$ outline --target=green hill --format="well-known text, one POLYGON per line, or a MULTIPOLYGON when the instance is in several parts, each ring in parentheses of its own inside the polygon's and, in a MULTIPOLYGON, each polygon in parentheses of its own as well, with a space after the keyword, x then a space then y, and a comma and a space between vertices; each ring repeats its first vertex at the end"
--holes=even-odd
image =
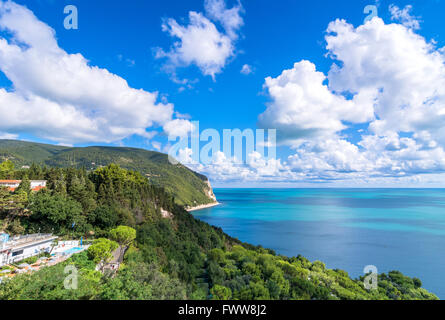
MULTIPOLYGON (((10 235, 53 232, 62 240, 83 238, 86 242, 93 240, 93 245, 85 252, 73 255, 70 259, 53 266, 41 267, 39 271, 17 274, 12 278, 4 276, 11 273, 11 266, 0 268, 0 300, 200 300, 211 299, 224 300, 373 300, 438 299, 435 295, 422 288, 421 279, 408 277, 397 271, 379 274, 374 289, 365 289, 365 276, 355 279, 351 278, 347 272, 337 269, 329 269, 320 261, 312 262, 300 255, 292 257, 279 256, 272 250, 244 243, 224 233, 222 229, 211 226, 195 218, 182 207, 174 203, 173 197, 160 188, 152 185, 138 172, 125 170, 114 164, 88 173, 83 170, 71 168, 43 168, 35 166, 27 171, 37 178, 48 180, 48 188, 28 195, 24 191, 13 193, 0 187, 0 230, 6 230, 10 235), (126 226, 134 229, 135 239, 123 256, 123 261, 114 277, 96 270, 99 259, 110 259, 112 248, 104 244, 115 238, 113 230, 120 226, 126 226), (68 276, 65 268, 69 265, 77 268, 79 277, 76 290, 67 289, 64 284, 68 276)), ((10 178, 23 179, 24 170, 15 170, 10 178)), ((16 262, 13 269, 23 262, 34 264, 36 257, 16 262)))
POLYGON ((43 144, 24 141, 8 140, 0 140, 0 161, 8 159, 12 161, 18 166, 25 165, 29 165, 33 163, 37 163, 42 164, 51 157, 65 149, 70 149, 66 147, 43 144))
POLYGON ((213 193, 208 184, 206 177, 189 169, 181 164, 173 165, 168 161, 168 156, 162 153, 140 149, 123 147, 67 147, 13 140, 0 140, 0 162, 9 159, 18 167, 29 165, 34 163, 54 167, 67 167, 84 168, 92 170, 114 163, 126 169, 138 171, 148 179, 153 185, 162 186, 168 192, 174 195, 177 203, 181 205, 190 206, 210 203, 214 200, 208 195, 213 193))

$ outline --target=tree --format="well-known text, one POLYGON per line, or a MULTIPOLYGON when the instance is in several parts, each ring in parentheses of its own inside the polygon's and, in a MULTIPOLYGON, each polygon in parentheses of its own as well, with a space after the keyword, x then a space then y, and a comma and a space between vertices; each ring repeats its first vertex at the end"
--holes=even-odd
POLYGON ((12 175, 14 171, 14 164, 9 160, 3 161, 5 162, 0 163, 0 178, 6 179, 11 178, 12 175))
POLYGON ((219 285, 215 285, 211 290, 210 292, 212 295, 212 299, 215 300, 227 300, 231 299, 232 295, 231 289, 224 286, 219 285))
POLYGON ((25 230, 23 226, 21 224, 19 219, 16 219, 12 221, 13 222, 9 224, 7 229, 8 233, 12 234, 13 235, 23 234, 25 230))
POLYGON ((131 243, 136 237, 136 230, 130 227, 126 226, 120 226, 110 231, 110 235, 111 239, 119 243, 120 246, 125 247, 131 244, 131 243))
POLYGON ((93 244, 88 248, 88 255, 90 259, 91 259, 97 264, 102 262, 104 264, 110 261, 113 257, 112 252, 118 248, 118 244, 115 242, 111 240, 104 238, 101 238, 94 240, 93 244))
POLYGON ((413 277, 413 281, 415 288, 419 288, 422 287, 422 283, 420 279, 415 277, 414 279, 413 277))
POLYGON ((30 206, 32 213, 30 219, 34 224, 44 228, 49 232, 53 227, 57 232, 70 230, 73 222, 76 222, 76 228, 82 227, 83 218, 82 215, 82 206, 76 201, 57 194, 53 196, 46 192, 39 192, 32 196, 32 203, 30 206))
POLYGON ((34 180, 38 180, 43 178, 43 172, 42 168, 38 165, 34 163, 33 163, 28 170, 28 175, 30 179, 34 180))
POLYGON ((94 186, 91 181, 87 179, 83 176, 77 176, 82 174, 76 171, 72 172, 74 169, 70 168, 68 172, 69 176, 67 178, 67 189, 68 195, 81 204, 83 208, 84 213, 88 214, 95 210, 96 206, 94 186))
POLYGON ((58 239, 54 239, 51 244, 51 248, 49 254, 51 254, 56 246, 58 246, 58 239))
POLYGON ((119 218, 116 211, 112 208, 107 206, 98 206, 95 210, 88 215, 89 222, 98 227, 102 229, 108 229, 114 227, 118 222, 118 218, 119 218))
POLYGON ((24 175, 20 184, 16 190, 15 189, 15 194, 20 194, 18 193, 23 192, 29 195, 31 191, 31 184, 29 179, 27 175, 24 175))
POLYGON ((110 231, 110 235, 111 239, 115 240, 120 245, 119 248, 120 249, 119 256, 119 261, 123 261, 123 256, 125 252, 125 248, 129 246, 131 243, 136 237, 136 230, 130 227, 126 226, 120 226, 110 231))
POLYGON ((211 249, 208 255, 210 260, 214 261, 219 264, 221 264, 224 262, 225 256, 224 251, 219 248, 211 249))
POLYGON ((4 187, 0 187, 0 212, 8 211, 12 204, 12 195, 8 188, 4 187))
MULTIPOLYGON (((6 216, 3 222, 1 229, 6 230, 9 226, 16 218, 21 217, 28 214, 30 212, 26 209, 28 204, 28 195, 24 192, 15 193, 11 193, 7 188, 0 187, 0 213, 5 213, 6 216)), ((20 224, 15 223, 15 230, 20 231, 19 233, 24 232, 19 226, 20 224)))

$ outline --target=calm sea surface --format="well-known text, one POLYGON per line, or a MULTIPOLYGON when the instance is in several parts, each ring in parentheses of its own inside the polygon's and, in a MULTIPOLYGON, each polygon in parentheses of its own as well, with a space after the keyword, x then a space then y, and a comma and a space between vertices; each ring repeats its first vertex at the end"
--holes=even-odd
POLYGON ((394 270, 398 270, 409 276, 421 278, 424 287, 445 300, 445 189, 214 189, 215 195, 222 204, 216 207, 194 212, 196 217, 212 225, 219 226, 228 234, 245 242, 274 249, 278 253, 290 256, 303 255, 312 261, 317 260, 325 262, 328 268, 338 268, 346 271, 355 278, 363 274, 363 268, 367 265, 375 265, 380 273, 394 270))

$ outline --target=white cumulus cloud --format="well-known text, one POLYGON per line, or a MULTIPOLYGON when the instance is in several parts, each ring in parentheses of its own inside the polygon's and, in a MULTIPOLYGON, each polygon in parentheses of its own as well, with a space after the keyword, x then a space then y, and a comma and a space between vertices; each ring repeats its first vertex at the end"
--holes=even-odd
POLYGON ((13 84, 11 92, 0 87, 0 130, 9 134, 27 133, 38 137, 69 144, 83 142, 110 142, 117 141, 134 134, 150 138, 153 134, 147 131, 148 127, 168 125, 172 121, 173 105, 168 103, 158 103, 158 93, 131 88, 126 80, 99 67, 90 65, 89 61, 79 53, 69 54, 58 46, 53 29, 39 20, 30 10, 13 2, 0 1, 0 45, 0 69, 13 84))
POLYGON ((241 72, 240 70, 241 74, 248 75, 252 73, 253 71, 251 66, 247 64, 244 64, 242 67, 241 72))
POLYGON ((409 28, 416 29, 414 30, 420 29, 420 23, 417 17, 412 16, 410 13, 412 9, 412 5, 408 5, 401 9, 397 6, 393 4, 388 7, 390 8, 389 9, 391 14, 391 19, 394 21, 399 21, 405 26, 409 28))
POLYGON ((181 25, 175 19, 170 18, 163 22, 162 26, 162 30, 168 33, 172 38, 176 39, 171 48, 167 52, 159 47, 156 51, 156 58, 167 58, 166 67, 167 71, 173 74, 175 79, 175 69, 179 67, 186 67, 192 65, 196 65, 204 75, 211 76, 214 80, 216 74, 220 73, 227 63, 229 59, 235 55, 235 41, 237 40, 239 28, 243 25, 243 20, 241 16, 242 10, 241 3, 228 10, 224 0, 206 0, 205 4, 206 14, 189 11, 189 25, 181 25), (222 25, 224 31, 217 29, 216 22, 222 25))
POLYGON ((391 5, 392 20, 401 22, 386 24, 382 19, 377 17, 363 25, 355 27, 344 20, 337 19, 329 24, 326 37, 327 56, 334 61, 327 75, 317 70, 315 65, 308 61, 296 62, 292 69, 284 70, 277 78, 267 77, 264 86, 271 98, 266 111, 259 116, 259 124, 264 127, 276 129, 281 142, 290 145, 295 151, 284 164, 295 175, 289 174, 289 179, 299 179, 317 181, 335 181, 344 180, 353 181, 357 184, 384 181, 414 183, 431 180, 426 175, 437 178, 445 171, 445 63, 444 50, 414 31, 418 29, 418 21, 410 15, 411 6, 400 9, 391 5), (351 131, 355 139, 350 140, 351 131))
POLYGON ((254 151, 247 155, 247 161, 242 163, 234 157, 230 157, 221 151, 216 151, 209 164, 204 165, 193 160, 193 150, 188 148, 178 150, 177 160, 186 165, 191 169, 206 175, 211 181, 226 182, 248 181, 253 182, 269 181, 273 182, 280 181, 296 180, 301 179, 302 174, 293 172, 278 159, 270 159, 263 157, 259 152, 254 151))
POLYGON ((164 125, 164 130, 167 135, 174 138, 179 137, 183 138, 188 136, 190 132, 194 131, 194 126, 189 120, 183 119, 176 119, 171 121, 164 125))
POLYGON ((445 58, 442 51, 408 28, 400 24, 385 24, 379 17, 364 25, 356 28, 342 20, 337 20, 329 25, 328 30, 329 34, 326 38, 330 56, 342 63, 340 68, 336 63, 332 67, 328 76, 330 88, 338 92, 360 93, 369 90, 376 93, 375 97, 376 101, 374 111, 377 116, 370 126, 374 133, 384 135, 390 132, 417 132, 425 130, 431 133, 433 137, 445 143, 445 129, 443 125, 445 118, 445 58))
POLYGON ((240 2, 236 5, 230 9, 227 8, 224 0, 205 0, 205 8, 207 16, 213 20, 221 23, 229 37, 234 40, 238 38, 238 30, 245 24, 241 16, 244 11, 242 6, 240 2))
POLYGON ((362 123, 374 119, 373 106, 373 98, 372 91, 365 90, 356 95, 353 100, 348 100, 343 96, 332 92, 325 83, 326 77, 322 72, 317 72, 314 63, 304 60, 295 64, 292 69, 285 70, 276 78, 268 77, 265 82, 265 86, 272 100, 264 113, 258 117, 261 127, 277 129, 277 133, 280 140, 295 143, 299 140, 312 137, 329 136, 346 128, 344 121, 355 123, 362 123))

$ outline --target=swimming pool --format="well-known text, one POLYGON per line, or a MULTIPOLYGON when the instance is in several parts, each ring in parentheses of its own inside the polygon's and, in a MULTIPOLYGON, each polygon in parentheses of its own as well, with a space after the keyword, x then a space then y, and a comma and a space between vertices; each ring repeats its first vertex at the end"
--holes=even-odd
POLYGON ((63 255, 67 255, 71 254, 78 253, 84 250, 86 248, 80 247, 74 247, 72 248, 71 248, 67 250, 62 252, 63 255))

